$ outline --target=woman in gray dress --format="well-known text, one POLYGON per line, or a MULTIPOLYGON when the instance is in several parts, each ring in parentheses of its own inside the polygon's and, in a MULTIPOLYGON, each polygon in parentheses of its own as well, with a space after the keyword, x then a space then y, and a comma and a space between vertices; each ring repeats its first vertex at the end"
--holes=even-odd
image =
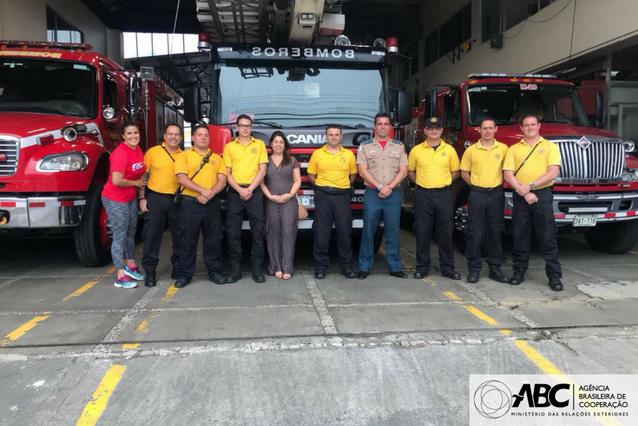
POLYGON ((269 258, 269 273, 274 274, 277 278, 287 280, 292 277, 298 217, 298 208, 296 194, 301 184, 300 165, 289 153, 289 143, 283 132, 275 130, 270 139, 271 153, 267 167, 267 173, 261 185, 262 192, 267 198, 265 202, 266 226, 266 235, 269 258))

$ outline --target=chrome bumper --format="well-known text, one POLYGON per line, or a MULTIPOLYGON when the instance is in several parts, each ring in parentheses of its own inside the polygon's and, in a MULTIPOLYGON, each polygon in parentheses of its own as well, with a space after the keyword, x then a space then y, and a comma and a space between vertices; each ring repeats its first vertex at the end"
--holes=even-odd
MULTIPOLYGON (((553 192, 553 207, 555 220, 558 225, 569 225, 573 224, 576 217, 585 216, 592 216, 596 218, 596 223, 602 223, 632 220, 638 219, 638 193, 586 193, 582 194, 553 192)), ((513 204, 511 191, 505 191, 505 219, 511 219, 513 204)))
POLYGON ((69 197, 36 197, 22 198, 0 197, 0 229, 7 228, 44 228, 67 227, 77 226, 81 220, 86 202, 85 198, 81 196, 71 196, 69 197))

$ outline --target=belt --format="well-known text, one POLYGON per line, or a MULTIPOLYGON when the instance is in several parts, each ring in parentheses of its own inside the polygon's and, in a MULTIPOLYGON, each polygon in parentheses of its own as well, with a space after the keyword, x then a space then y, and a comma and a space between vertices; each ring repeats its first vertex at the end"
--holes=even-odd
POLYGON ((319 186, 315 186, 315 189, 329 195, 339 195, 348 194, 350 193, 350 189, 337 188, 333 187, 319 186))
POLYGON ((182 195, 182 201, 192 202, 197 203, 199 203, 195 197, 188 195, 182 195))
POLYGON ((450 186, 447 186, 439 188, 427 188, 417 185, 417 189, 422 191, 435 192, 439 192, 448 191, 450 188, 450 186))
POLYGON ((146 188, 146 192, 149 193, 159 196, 167 197, 172 199, 173 197, 174 199, 175 194, 174 192, 169 194, 157 192, 158 191, 154 191, 148 188, 146 188))
POLYGON ((552 191, 553 189, 553 185, 550 185, 550 186, 538 189, 535 189, 530 192, 532 192, 536 193, 537 192, 552 191))
POLYGON ((486 187, 482 187, 471 185, 471 190, 476 192, 483 193, 491 193, 497 191, 502 191, 503 187, 502 186, 492 187, 493 188, 486 187))

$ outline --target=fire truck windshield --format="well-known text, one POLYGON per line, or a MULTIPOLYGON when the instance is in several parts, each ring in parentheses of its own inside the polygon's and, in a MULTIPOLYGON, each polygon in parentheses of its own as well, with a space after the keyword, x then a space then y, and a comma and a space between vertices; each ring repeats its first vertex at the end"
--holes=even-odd
POLYGON ((588 126, 589 122, 587 116, 574 87, 565 85, 529 83, 515 84, 480 84, 468 87, 467 91, 468 99, 468 116, 470 125, 480 125, 481 120, 487 116, 493 117, 498 124, 516 124, 520 116, 524 114, 535 114, 541 117, 543 122, 574 124, 578 126, 588 126))
POLYGON ((256 121, 275 123, 283 127, 321 126, 327 123, 339 124, 346 127, 371 128, 375 114, 385 110, 384 82, 380 69, 304 67, 293 66, 277 67, 256 67, 222 66, 217 73, 218 78, 215 85, 217 96, 213 103, 217 110, 214 115, 220 124, 233 122, 238 115, 243 113, 252 115, 256 121))
POLYGON ((19 58, 0 58, 0 111, 19 111, 34 112, 82 117, 94 117, 96 113, 96 79, 94 69, 87 64, 61 61, 19 58))

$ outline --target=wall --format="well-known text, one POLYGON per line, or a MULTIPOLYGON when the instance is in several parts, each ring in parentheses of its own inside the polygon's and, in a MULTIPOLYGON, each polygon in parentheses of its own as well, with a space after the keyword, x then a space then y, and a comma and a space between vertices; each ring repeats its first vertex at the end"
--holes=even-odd
POLYGON ((48 5, 67 21, 83 32, 85 42, 92 45, 95 51, 108 55, 117 61, 121 63, 121 52, 119 31, 109 30, 80 0, 0 0, 0 40, 13 40, 46 41, 46 6, 48 5))
MULTIPOLYGON (((488 42, 481 44, 480 9, 480 0, 472 0, 472 34, 476 41, 469 52, 462 54, 461 59, 454 64, 445 56, 419 72, 419 82, 421 93, 434 82, 459 82, 465 79, 468 74, 474 72, 497 72, 520 73, 534 72, 566 62, 570 57, 577 57, 627 42, 638 40, 638 2, 634 0, 557 0, 534 15, 525 23, 520 23, 504 33, 503 49, 490 49, 488 42), (534 23, 530 21, 550 20, 544 23, 534 23), (555 16, 567 3, 568 5, 563 12, 555 16), (574 24, 572 42, 572 21, 574 24)), ((461 0, 451 0, 444 2, 429 0, 424 2, 422 14, 426 34, 441 25, 467 2, 461 0)))

